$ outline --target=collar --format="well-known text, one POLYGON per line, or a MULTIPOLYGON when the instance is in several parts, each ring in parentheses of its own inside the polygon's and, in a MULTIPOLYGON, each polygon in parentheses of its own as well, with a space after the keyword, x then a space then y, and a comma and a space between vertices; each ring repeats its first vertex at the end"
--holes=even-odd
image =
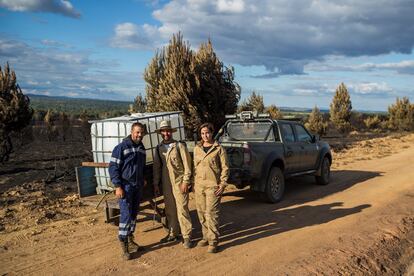
POLYGON ((125 138, 124 139, 124 140, 128 145, 133 146, 137 146, 139 147, 143 145, 142 142, 143 141, 141 141, 137 143, 136 143, 132 140, 131 135, 129 135, 125 138))
POLYGON ((167 145, 174 144, 172 146, 177 143, 176 142, 174 139, 171 139, 169 143, 164 143, 164 140, 162 141, 161 142, 162 145, 167 145))
MULTIPOLYGON (((202 150, 203 148, 203 143, 204 142, 200 141, 195 145, 201 148, 202 150)), ((214 141, 213 145, 212 143, 212 148, 218 147, 219 145, 217 141, 214 141)))

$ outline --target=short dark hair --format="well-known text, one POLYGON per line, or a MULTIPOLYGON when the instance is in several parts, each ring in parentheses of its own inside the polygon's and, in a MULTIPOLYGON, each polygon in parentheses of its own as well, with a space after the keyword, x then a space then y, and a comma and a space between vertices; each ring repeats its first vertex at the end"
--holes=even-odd
POLYGON ((201 129, 206 128, 208 128, 211 133, 214 134, 214 125, 212 123, 206 122, 208 123, 204 123, 201 125, 200 126, 198 130, 200 137, 201 135, 201 129))
POLYGON ((144 135, 146 132, 146 126, 143 124, 139 122, 134 122, 131 126, 131 132, 135 127, 139 127, 144 130, 144 135))

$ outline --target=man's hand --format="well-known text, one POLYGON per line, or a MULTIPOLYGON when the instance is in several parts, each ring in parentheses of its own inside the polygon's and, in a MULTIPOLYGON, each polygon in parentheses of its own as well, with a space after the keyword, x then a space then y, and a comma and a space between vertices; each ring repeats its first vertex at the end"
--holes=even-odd
POLYGON ((225 189, 224 186, 217 186, 215 193, 216 196, 218 197, 222 195, 225 189))
POLYGON ((160 194, 160 190, 158 185, 154 185, 153 188, 154 186, 154 195, 157 196, 160 194))
POLYGON ((187 183, 181 183, 180 186, 180 190, 182 194, 185 194, 189 192, 189 188, 187 183))
POLYGON ((148 186, 147 185, 147 180, 145 178, 143 182, 144 182, 144 187, 148 186))
POLYGON ((124 196, 124 191, 121 187, 117 187, 115 191, 115 194, 117 198, 122 199, 124 196))

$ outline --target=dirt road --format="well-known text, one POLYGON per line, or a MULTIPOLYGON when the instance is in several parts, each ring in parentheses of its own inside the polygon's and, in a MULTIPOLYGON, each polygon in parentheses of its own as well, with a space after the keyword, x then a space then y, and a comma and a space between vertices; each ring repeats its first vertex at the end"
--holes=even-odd
MULTIPOLYGON (((158 240, 166 234, 162 229, 146 232, 142 231, 153 225, 151 221, 140 222, 136 235, 138 242, 146 247, 146 251, 129 262, 121 261, 119 245, 116 239, 116 227, 104 224, 101 212, 94 212, 92 208, 82 216, 0 235, 0 274, 42 274, 71 275, 75 274, 168 275, 309 275, 317 274, 330 275, 346 274, 367 275, 403 275, 414 258, 414 145, 412 137, 398 152, 391 152, 381 158, 365 155, 357 161, 348 154, 349 160, 333 166, 332 181, 328 186, 316 186, 312 177, 296 178, 288 181, 284 201, 275 205, 262 203, 258 196, 247 191, 228 191, 223 199, 222 208, 222 239, 219 254, 207 254, 205 248, 184 249, 181 244, 159 245, 158 240)), ((194 237, 200 239, 200 230, 194 209, 193 199, 191 209, 195 228, 194 237)))

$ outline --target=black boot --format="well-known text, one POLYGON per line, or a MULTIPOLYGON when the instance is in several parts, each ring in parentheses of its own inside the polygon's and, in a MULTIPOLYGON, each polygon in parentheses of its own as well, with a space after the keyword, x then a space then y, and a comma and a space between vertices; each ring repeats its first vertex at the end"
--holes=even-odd
POLYGON ((141 251, 144 249, 138 245, 134 240, 134 236, 133 235, 129 235, 131 236, 128 236, 128 249, 130 253, 135 252, 141 251))
POLYGON ((162 243, 175 242, 179 240, 179 237, 177 236, 171 236, 169 233, 168 235, 161 239, 160 242, 162 243))
POLYGON ((120 241, 120 242, 122 249, 122 256, 125 260, 129 260, 131 259, 131 255, 128 249, 128 241, 124 242, 126 241, 120 241))

